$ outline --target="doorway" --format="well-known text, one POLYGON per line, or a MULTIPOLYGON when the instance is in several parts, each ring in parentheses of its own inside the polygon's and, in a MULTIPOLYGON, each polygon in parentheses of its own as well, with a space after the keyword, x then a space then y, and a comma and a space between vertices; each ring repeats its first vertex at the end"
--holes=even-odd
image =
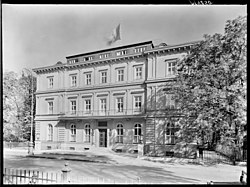
POLYGON ((99 146, 102 147, 107 147, 107 129, 99 129, 99 146))

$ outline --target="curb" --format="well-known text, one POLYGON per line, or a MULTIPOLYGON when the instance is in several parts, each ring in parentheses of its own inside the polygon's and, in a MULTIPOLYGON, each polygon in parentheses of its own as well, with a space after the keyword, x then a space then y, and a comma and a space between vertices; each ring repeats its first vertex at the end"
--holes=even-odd
POLYGON ((53 159, 64 160, 79 161, 88 162, 103 163, 109 163, 111 162, 105 161, 96 160, 84 159, 73 158, 57 157, 46 156, 30 155, 25 156, 27 157, 34 158, 38 158, 53 159))

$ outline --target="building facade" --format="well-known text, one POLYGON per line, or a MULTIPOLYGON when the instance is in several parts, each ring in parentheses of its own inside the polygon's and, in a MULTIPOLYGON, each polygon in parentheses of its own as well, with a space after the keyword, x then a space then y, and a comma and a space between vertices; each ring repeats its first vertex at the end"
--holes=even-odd
POLYGON ((175 103, 171 98, 171 94, 166 93, 164 89, 167 83, 172 81, 175 76, 176 61, 184 57, 195 43, 193 42, 169 46, 163 43, 155 47, 151 41, 144 42, 76 55, 66 57, 67 62, 63 63, 59 62, 51 66, 32 69, 37 75, 36 107, 35 128, 35 149, 53 149, 84 150, 93 147, 104 147, 112 149, 116 151, 127 151, 136 152, 142 147, 143 153, 168 154, 178 154, 185 149, 176 150, 176 146, 180 148, 175 136, 175 121, 180 115, 175 109, 175 103))

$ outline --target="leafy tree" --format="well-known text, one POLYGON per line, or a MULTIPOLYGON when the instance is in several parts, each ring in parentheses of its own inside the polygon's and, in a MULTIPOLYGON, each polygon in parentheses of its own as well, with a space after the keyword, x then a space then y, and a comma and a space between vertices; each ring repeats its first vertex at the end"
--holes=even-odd
MULTIPOLYGON (((31 91, 31 75, 26 76, 22 75, 22 77, 18 76, 18 74, 14 72, 5 72, 3 78, 3 124, 4 140, 9 141, 21 141, 30 139, 30 129, 31 107, 31 97, 32 97, 31 93, 35 93, 31 91)), ((36 83, 33 80, 34 89, 36 83)), ((32 109, 35 110, 35 107, 32 109)), ((35 112, 32 114, 35 115, 35 112)), ((35 103, 35 99, 33 102, 35 103)))
POLYGON ((225 143, 235 145, 239 143, 242 138, 243 127, 246 125, 246 67, 247 29, 246 17, 239 17, 235 19, 227 21, 225 27, 224 34, 204 35, 204 40, 193 47, 188 55, 177 63, 177 77, 173 88, 175 92, 175 98, 178 104, 179 109, 183 115, 179 122, 180 127, 179 135, 187 141, 191 141, 195 138, 200 138, 202 142, 209 141, 215 144, 220 140, 220 143, 225 143))

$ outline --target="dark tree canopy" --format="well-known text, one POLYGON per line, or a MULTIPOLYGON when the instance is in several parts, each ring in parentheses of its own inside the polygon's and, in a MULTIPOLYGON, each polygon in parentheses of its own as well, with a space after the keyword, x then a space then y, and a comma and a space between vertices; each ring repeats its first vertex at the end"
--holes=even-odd
POLYGON ((239 140, 242 136, 243 128, 246 123, 246 71, 247 29, 246 17, 239 17, 235 19, 227 21, 225 27, 224 34, 204 35, 204 39, 198 44, 193 47, 188 55, 177 63, 177 78, 173 88, 175 91, 175 98, 184 117, 180 121, 182 131, 178 132, 187 138, 204 137, 209 138, 212 132, 216 132, 220 134, 221 140, 227 141, 230 139, 239 140))

